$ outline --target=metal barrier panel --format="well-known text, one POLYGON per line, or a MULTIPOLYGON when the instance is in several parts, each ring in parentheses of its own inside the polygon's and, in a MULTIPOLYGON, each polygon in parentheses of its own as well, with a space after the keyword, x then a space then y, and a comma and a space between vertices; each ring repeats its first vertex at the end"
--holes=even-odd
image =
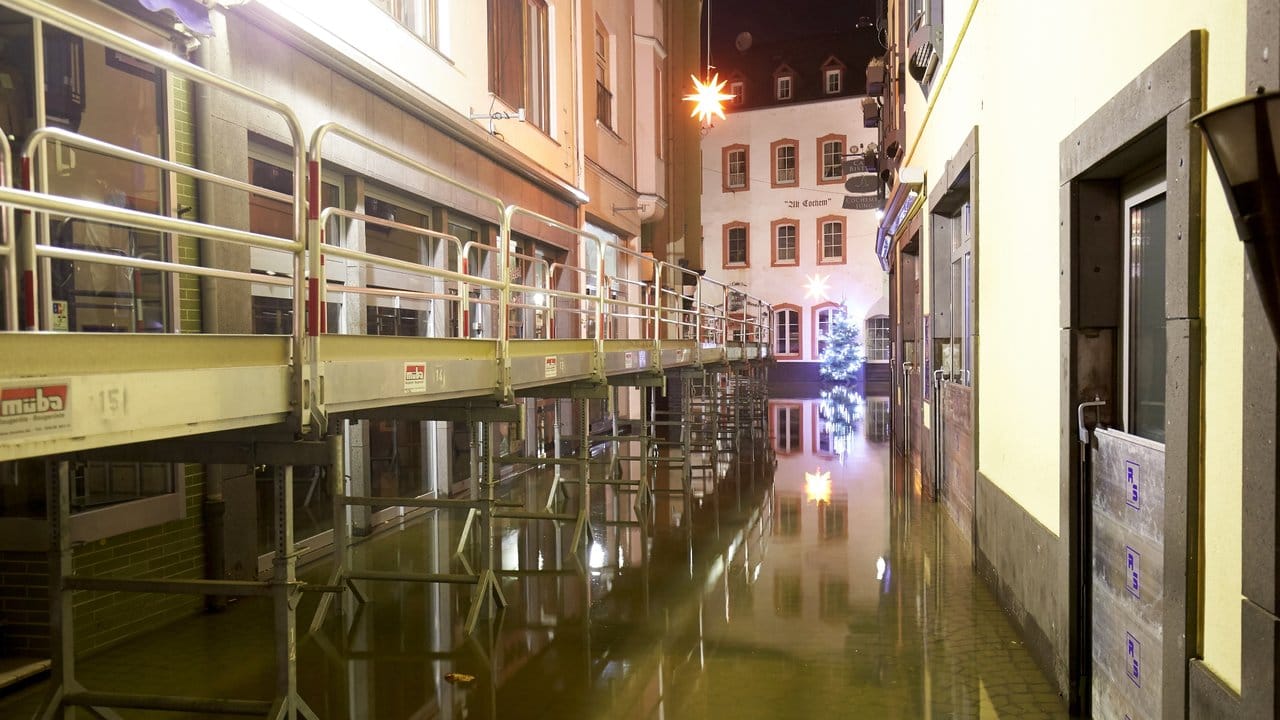
POLYGON ((1157 720, 1162 717, 1162 663, 1164 587, 1164 484, 1165 458, 1164 445, 1106 428, 1095 433, 1092 480, 1092 649, 1093 671, 1092 696, 1094 717, 1139 720, 1157 720))

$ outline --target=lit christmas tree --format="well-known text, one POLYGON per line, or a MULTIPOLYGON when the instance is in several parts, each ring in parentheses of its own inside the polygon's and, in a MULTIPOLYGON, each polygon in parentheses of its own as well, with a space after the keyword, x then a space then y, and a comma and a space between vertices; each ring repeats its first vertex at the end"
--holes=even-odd
POLYGON ((851 382, 864 362, 863 350, 858 323, 852 319, 843 307, 833 313, 825 338, 824 346, 819 356, 821 379, 831 382, 851 382))

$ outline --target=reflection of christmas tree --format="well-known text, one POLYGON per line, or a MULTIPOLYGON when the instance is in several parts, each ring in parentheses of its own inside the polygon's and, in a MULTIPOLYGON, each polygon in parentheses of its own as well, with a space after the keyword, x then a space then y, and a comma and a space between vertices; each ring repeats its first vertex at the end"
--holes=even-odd
POLYGON ((822 389, 819 414, 831 434, 833 447, 837 454, 843 455, 861 426, 865 413, 865 406, 863 398, 851 385, 837 384, 822 389))
POLYGON ((863 352, 858 323, 852 319, 843 307, 832 313, 830 324, 824 338, 824 346, 819 356, 820 366, 820 374, 823 380, 841 382, 852 380, 863 364, 863 352))

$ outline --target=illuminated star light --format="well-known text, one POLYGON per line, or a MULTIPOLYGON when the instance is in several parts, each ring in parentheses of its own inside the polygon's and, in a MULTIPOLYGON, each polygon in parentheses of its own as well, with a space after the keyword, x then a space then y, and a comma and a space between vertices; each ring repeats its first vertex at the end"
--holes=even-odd
POLYGON ((831 499, 832 485, 829 471, 822 471, 816 468, 814 473, 805 472, 805 490, 807 499, 812 502, 816 502, 820 504, 829 503, 831 499))
POLYGON ((806 284, 806 297, 812 299, 822 299, 826 297, 828 286, 828 276, 815 274, 809 277, 806 284))
POLYGON ((710 81, 705 84, 695 76, 691 75, 694 85, 694 93, 684 96, 684 100, 696 103, 690 117, 698 117, 701 123, 709 123, 713 115, 725 120, 725 116, 722 106, 723 102, 733 99, 735 95, 723 93, 723 90, 728 81, 718 81, 718 73, 710 81))

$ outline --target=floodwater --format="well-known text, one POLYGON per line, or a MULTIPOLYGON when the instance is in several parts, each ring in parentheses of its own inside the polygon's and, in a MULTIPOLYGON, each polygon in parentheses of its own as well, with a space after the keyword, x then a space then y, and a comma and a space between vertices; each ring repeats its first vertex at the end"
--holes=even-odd
MULTIPOLYGON (((1005 616, 971 569, 971 549, 939 508, 910 495, 892 468, 883 398, 845 397, 833 413, 813 399, 769 400, 770 437, 744 443, 694 482, 694 493, 666 492, 681 485, 682 468, 674 462, 660 467, 649 511, 636 512, 634 486, 591 483, 590 540, 570 554, 573 522, 502 520, 495 525, 494 557, 507 608, 468 637, 464 627, 471 600, 470 586, 393 582, 361 582, 365 604, 346 594, 317 634, 306 633, 317 601, 308 593, 299 608, 298 683, 301 695, 321 718, 594 718, 699 720, 705 718, 1066 718, 1064 706, 1034 664, 1005 616)), ((100 653, 78 664, 80 681, 93 690, 264 699, 271 696, 274 678, 271 605, 252 598, 100 653)), ((368 570, 462 573, 483 560, 473 549, 465 562, 452 552, 464 525, 461 512, 432 513, 357 545, 351 565, 368 570)), ((554 471, 523 475, 502 485, 503 498, 537 510, 551 496, 558 511, 573 510, 579 497, 576 482, 551 492, 554 471)), ((49 688, 43 682, 0 699, 0 718, 30 717, 49 688)), ((615 474, 604 461, 593 470, 593 481, 632 477, 636 463, 623 461, 615 474)), ((323 584, 331 571, 328 562, 302 569, 304 580, 323 584)), ((196 717, 121 710, 122 717, 196 717)))

